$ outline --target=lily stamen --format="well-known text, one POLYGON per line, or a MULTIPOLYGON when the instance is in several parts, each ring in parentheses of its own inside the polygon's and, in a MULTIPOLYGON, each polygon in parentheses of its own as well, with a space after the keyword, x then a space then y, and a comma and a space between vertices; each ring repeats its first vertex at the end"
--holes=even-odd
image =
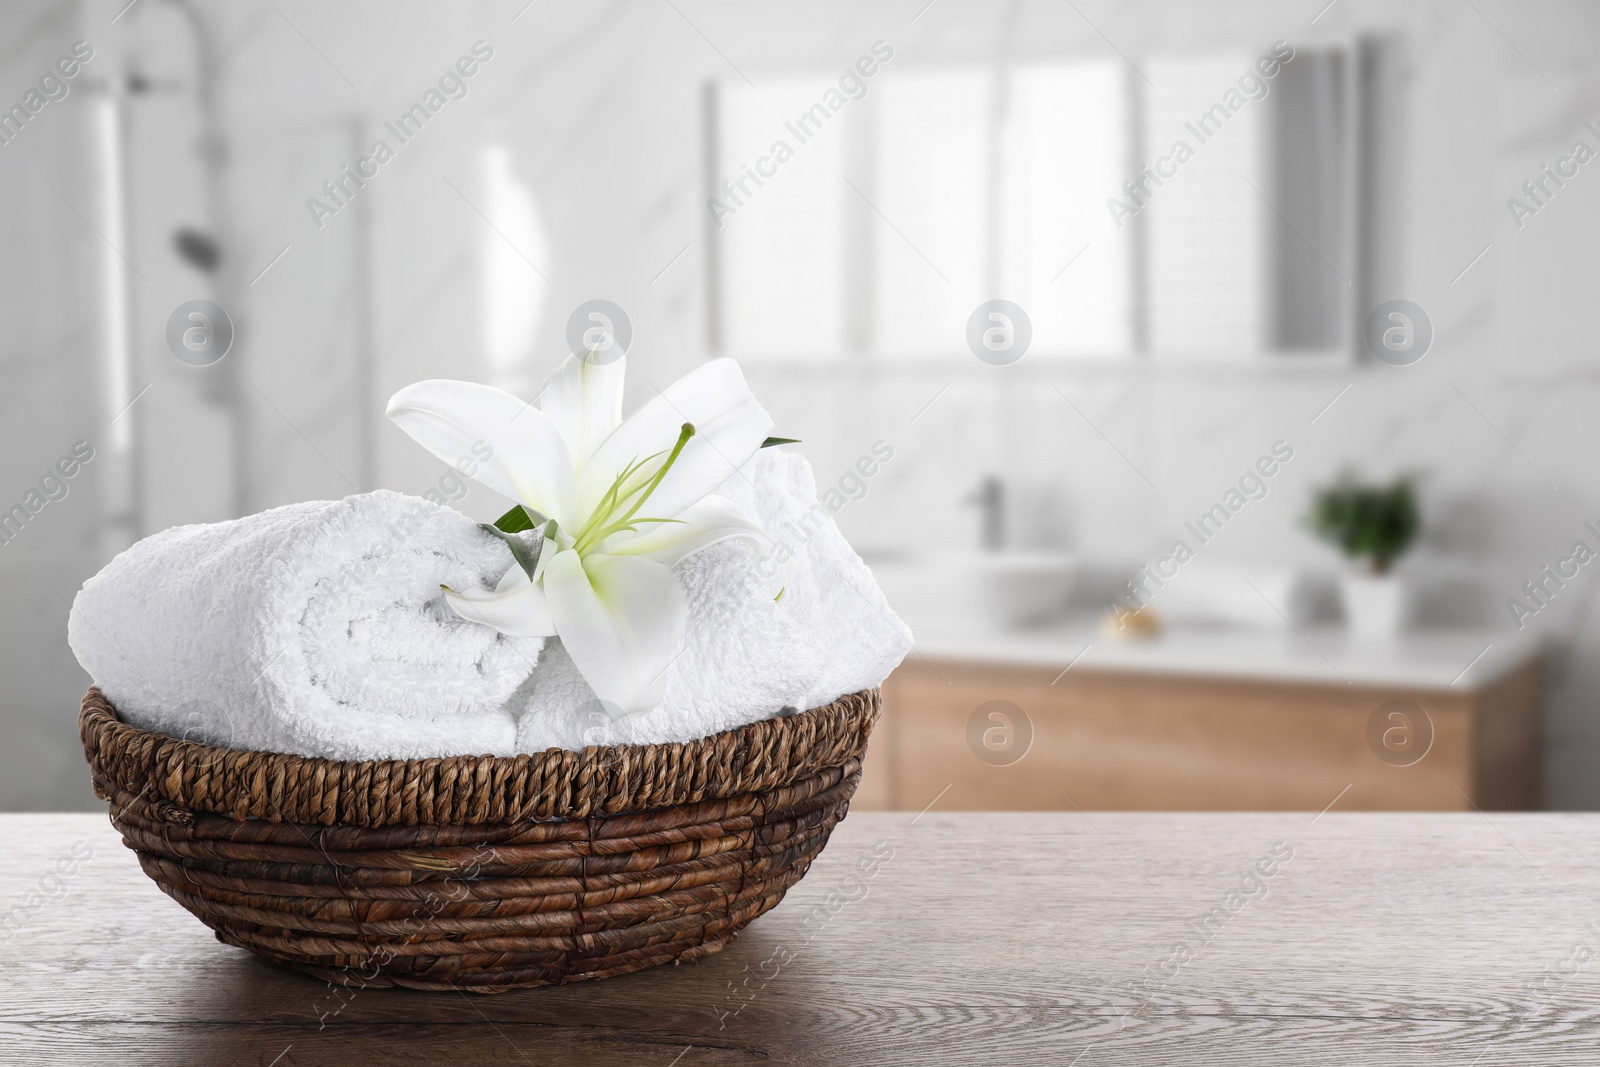
MULTIPOLYGON (((687 443, 695 434, 695 428, 691 422, 682 424, 679 438, 663 463, 650 481, 643 486, 627 512, 614 523, 597 531, 589 530, 575 542, 575 550, 582 554, 614 533, 629 528, 629 523, 663 480, 683 451, 687 443)), ((619 506, 629 496, 625 495, 615 506, 619 506)), ((602 515, 601 509, 597 509, 596 515, 602 515)))

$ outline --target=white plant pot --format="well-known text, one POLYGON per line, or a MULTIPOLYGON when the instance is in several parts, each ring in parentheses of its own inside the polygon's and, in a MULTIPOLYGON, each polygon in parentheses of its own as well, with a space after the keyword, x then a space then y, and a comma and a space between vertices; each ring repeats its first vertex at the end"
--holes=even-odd
POLYGON ((1391 575, 1346 574, 1342 582, 1342 591, 1347 627, 1358 637, 1393 638, 1403 631, 1410 621, 1411 603, 1410 590, 1398 577, 1391 575))

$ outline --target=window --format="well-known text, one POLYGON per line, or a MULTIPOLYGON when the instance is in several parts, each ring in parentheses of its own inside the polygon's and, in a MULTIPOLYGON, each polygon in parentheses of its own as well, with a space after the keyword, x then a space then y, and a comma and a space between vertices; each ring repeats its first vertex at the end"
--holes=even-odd
POLYGON ((1004 187, 999 201, 1001 270, 994 294, 1015 301, 1028 312, 1033 328, 1033 348, 1041 352, 1124 355, 1133 349, 1132 235, 1112 228, 1103 200, 1127 177, 1129 126, 1125 68, 1109 61, 1023 69, 1012 75, 1000 156, 1004 187))
POLYGON ((844 254, 843 197, 853 195, 845 183, 843 163, 849 116, 830 119, 827 129, 805 119, 819 93, 811 83, 790 82, 724 92, 721 97, 721 157, 735 164, 719 178, 729 189, 716 191, 734 213, 722 219, 720 258, 724 336, 727 349, 749 357, 834 355, 845 347, 842 312, 844 254), (794 154, 770 151, 781 140, 794 154))
POLYGON ((873 348, 888 355, 911 356, 942 352, 961 342, 969 312, 986 297, 985 272, 991 197, 988 134, 990 78, 978 71, 887 76, 878 90, 872 175, 877 180, 861 191, 874 218, 859 232, 872 243, 861 251, 872 262, 873 348))
POLYGON ((1259 351, 1263 344, 1262 330, 1264 211, 1270 210, 1255 191, 1267 187, 1261 159, 1263 112, 1246 107, 1228 116, 1225 127, 1198 124, 1217 101, 1218 92, 1253 62, 1247 54, 1238 57, 1149 61, 1145 68, 1154 85, 1147 90, 1147 133, 1141 158, 1152 161, 1167 153, 1178 136, 1196 150, 1175 179, 1156 190, 1143 214, 1150 293, 1160 295, 1149 307, 1149 347, 1156 352, 1181 356, 1210 353, 1233 346, 1259 351))
POLYGON ((715 85, 707 112, 716 283, 710 296, 713 347, 744 358, 860 358, 902 360, 965 353, 965 322, 979 302, 998 297, 1021 304, 1033 324, 1032 352, 1049 357, 1120 359, 1142 354, 1175 359, 1338 349, 1349 299, 1347 176, 1349 130, 1342 54, 1303 52, 1261 79, 1257 55, 1235 54, 1141 59, 1141 76, 1117 58, 991 68, 884 69, 854 100, 829 91, 826 81, 715 85))

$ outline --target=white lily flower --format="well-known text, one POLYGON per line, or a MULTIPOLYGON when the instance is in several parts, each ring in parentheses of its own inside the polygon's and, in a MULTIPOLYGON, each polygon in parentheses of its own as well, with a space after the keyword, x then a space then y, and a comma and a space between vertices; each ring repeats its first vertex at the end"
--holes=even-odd
POLYGON ((621 416, 625 356, 605 364, 577 354, 564 363, 543 392, 538 409, 497 388, 463 381, 427 380, 401 389, 390 401, 386 414, 419 443, 450 465, 485 442, 493 451, 473 477, 528 510, 545 537, 533 574, 513 564, 494 590, 444 592, 458 615, 515 636, 557 636, 596 695, 630 713, 643 713, 660 702, 672 656, 681 640, 688 615, 684 593, 671 566, 689 554, 729 538, 743 537, 767 544, 762 529, 730 502, 711 493, 757 452, 774 426, 731 359, 717 359, 682 377, 625 421, 621 416))

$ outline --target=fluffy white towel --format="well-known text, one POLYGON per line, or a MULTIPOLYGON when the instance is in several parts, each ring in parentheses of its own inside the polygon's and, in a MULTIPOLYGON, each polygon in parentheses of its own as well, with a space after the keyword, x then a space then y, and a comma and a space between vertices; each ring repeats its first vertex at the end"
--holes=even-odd
POLYGON ((766 555, 744 542, 723 542, 689 558, 676 567, 690 606, 685 639, 670 667, 664 702, 648 713, 628 718, 596 699, 556 640, 520 695, 527 700, 518 721, 517 750, 528 753, 596 744, 686 741, 773 716, 785 708, 806 709, 824 705, 842 695, 878 685, 909 652, 912 633, 892 612, 865 565, 849 546, 818 499, 810 467, 804 457, 778 449, 765 449, 717 491, 759 522, 779 548, 766 555), (782 600, 772 600, 778 587, 786 587, 782 600), (793 556, 780 566, 785 550, 793 556))
POLYGON ((460 513, 416 497, 380 490, 335 501, 294 504, 231 522, 176 527, 139 541, 84 584, 70 613, 69 641, 80 662, 126 720, 138 726, 217 745, 344 759, 406 758, 516 751, 516 723, 507 701, 535 668, 544 640, 507 637, 456 616, 443 602, 440 584, 461 588, 495 583, 511 561, 503 544, 460 513))
POLYGON ((227 746, 343 759, 408 758, 692 740, 794 709, 812 708, 881 682, 909 651, 912 638, 819 502, 808 463, 797 455, 766 449, 719 490, 762 524, 778 547, 767 554, 742 541, 716 545, 677 565, 690 608, 685 639, 670 667, 663 703, 645 715, 627 717, 599 702, 556 639, 512 638, 459 618, 444 605, 439 587, 493 586, 511 563, 504 545, 454 510, 388 491, 284 507, 233 522, 173 528, 139 542, 83 585, 69 620, 69 640, 81 663, 128 721, 144 728, 227 746))

